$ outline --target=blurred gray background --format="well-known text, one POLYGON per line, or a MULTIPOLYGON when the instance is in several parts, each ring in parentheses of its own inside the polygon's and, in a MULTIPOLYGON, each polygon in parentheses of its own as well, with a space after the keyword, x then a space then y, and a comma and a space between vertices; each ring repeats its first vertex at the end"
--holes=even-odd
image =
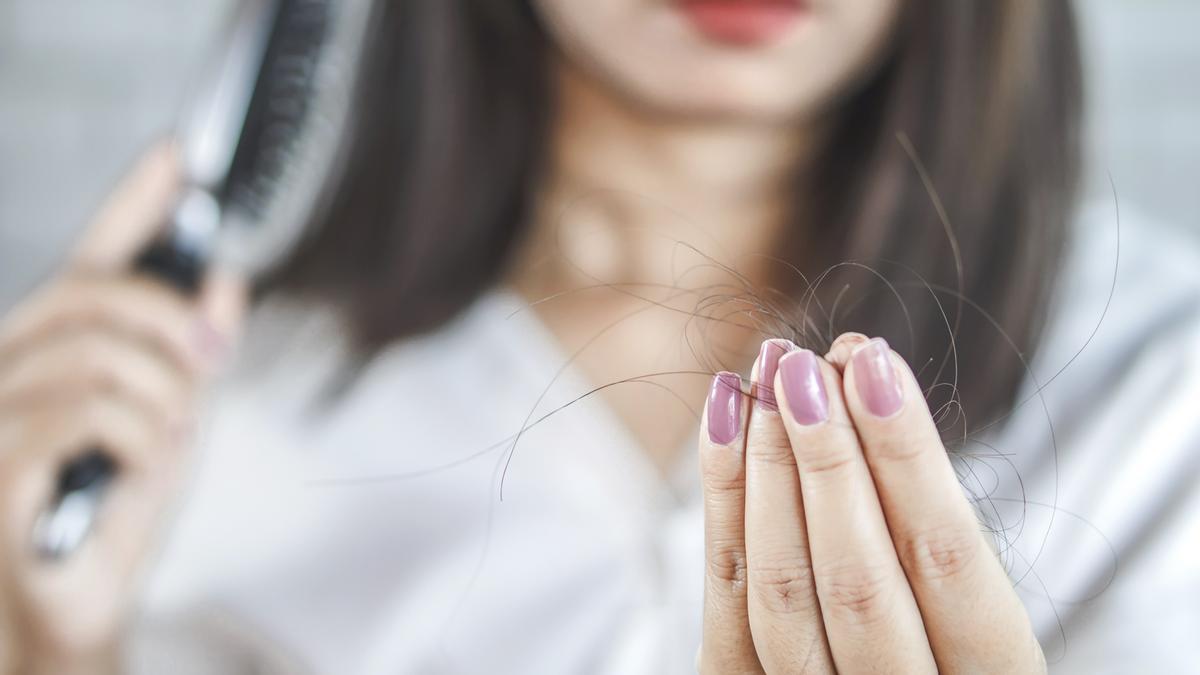
MULTIPOLYGON (((225 0, 0 0, 0 312, 51 271, 69 241, 142 148, 170 128, 186 86, 229 3, 225 0)), ((1187 232, 1200 246, 1200 38, 1200 3, 1195 0, 1077 0, 1088 68, 1091 191, 1106 199, 1108 172, 1114 177, 1122 203, 1187 232)))

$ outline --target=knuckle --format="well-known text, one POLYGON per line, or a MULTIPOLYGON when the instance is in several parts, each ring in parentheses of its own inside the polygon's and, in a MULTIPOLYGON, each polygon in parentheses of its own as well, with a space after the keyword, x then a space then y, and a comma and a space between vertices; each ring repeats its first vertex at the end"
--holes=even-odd
POLYGON ((880 566, 860 563, 831 566, 817 573, 822 582, 819 587, 823 609, 837 613, 855 625, 872 625, 888 619, 892 601, 891 590, 894 578, 880 566))
POLYGON ((915 582, 937 582, 961 576, 970 569, 981 552, 980 539, 977 532, 960 527, 945 526, 921 530, 902 538, 899 543, 897 553, 903 567, 915 582))
POLYGON ((757 599, 767 611, 777 614, 790 614, 813 611, 815 607, 815 596, 812 567, 798 559, 789 562, 767 561, 757 562, 749 570, 749 580, 757 599))
POLYGON ((841 444, 833 443, 822 443, 810 448, 806 448, 803 454, 803 461, 800 466, 801 471, 808 476, 831 476, 841 474, 849 470, 856 464, 858 457, 856 450, 841 444))
POLYGON ((928 451, 927 445, 919 435, 900 428, 893 428, 875 439, 870 443, 872 459, 876 461, 883 461, 893 464, 906 464, 921 460, 928 451))
POLYGON ((790 443, 785 435, 772 435, 757 442, 747 444, 747 460, 773 466, 785 466, 791 468, 796 467, 796 458, 790 443))
POLYGON ((747 580, 747 560, 745 551, 739 546, 714 546, 710 552, 708 559, 708 575, 711 580, 720 586, 719 590, 740 592, 744 590, 747 580))
POLYGON ((710 494, 710 499, 716 500, 723 505, 728 497, 740 497, 744 492, 744 478, 739 471, 736 475, 730 475, 727 471, 705 470, 703 479, 705 488, 710 494))
POLYGON ((722 448, 707 452, 701 452, 701 476, 704 487, 709 493, 715 496, 734 494, 740 494, 744 489, 744 469, 740 455, 722 448))
POLYGON ((119 390, 120 382, 111 359, 100 347, 96 338, 83 338, 78 346, 73 349, 69 359, 73 365, 72 372, 78 384, 89 392, 104 393, 113 393, 119 390))

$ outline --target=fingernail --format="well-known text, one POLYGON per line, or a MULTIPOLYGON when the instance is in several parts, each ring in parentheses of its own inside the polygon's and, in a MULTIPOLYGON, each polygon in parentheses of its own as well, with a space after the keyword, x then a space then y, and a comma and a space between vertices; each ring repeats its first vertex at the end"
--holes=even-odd
POLYGON ((805 349, 798 349, 784 356, 779 363, 779 378, 793 418, 802 425, 815 425, 828 419, 828 399, 818 360, 812 351, 805 349))
POLYGON ((774 389, 774 382, 780 358, 796 348, 795 344, 788 340, 782 339, 771 339, 763 342, 761 346, 757 361, 755 391, 756 404, 759 408, 774 411, 778 410, 777 401, 774 389))
POLYGON ((195 347, 202 359, 207 363, 216 362, 224 356, 228 348, 228 342, 222 334, 205 319, 198 319, 193 330, 195 347))
POLYGON ((741 381, 739 375, 729 372, 720 372, 714 378, 710 391, 707 409, 707 424, 710 441, 719 445, 727 445, 737 438, 741 423, 741 381))
POLYGON ((176 447, 181 446, 189 441, 195 426, 195 420, 190 416, 184 416, 171 422, 168 429, 172 445, 176 447))
POLYGON ((903 391, 891 360, 890 349, 886 341, 881 338, 873 338, 858 349, 852 357, 856 389, 869 412, 878 417, 889 417, 901 409, 903 402, 903 391))

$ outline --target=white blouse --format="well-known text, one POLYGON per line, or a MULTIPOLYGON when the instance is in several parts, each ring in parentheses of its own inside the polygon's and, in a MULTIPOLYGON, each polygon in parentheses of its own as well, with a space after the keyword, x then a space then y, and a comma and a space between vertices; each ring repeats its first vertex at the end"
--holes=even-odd
MULTIPOLYGON (((664 481, 600 398, 590 397, 545 416, 590 388, 534 314, 514 295, 497 289, 440 331, 390 347, 331 408, 315 398, 338 364, 341 338, 335 324, 319 313, 264 307, 253 320, 248 343, 201 425, 194 479, 148 577, 128 661, 135 673, 690 673, 700 638, 703 552, 702 514, 694 452, 664 481)), ((1084 218, 1051 326, 1013 417, 965 448, 956 464, 987 525, 1001 530, 999 549, 1035 622, 1054 673, 1182 672, 1200 665, 1200 364, 1200 258, 1189 245, 1149 226, 1123 226, 1113 302, 1105 310, 1117 260, 1115 217, 1109 207, 1084 218)))

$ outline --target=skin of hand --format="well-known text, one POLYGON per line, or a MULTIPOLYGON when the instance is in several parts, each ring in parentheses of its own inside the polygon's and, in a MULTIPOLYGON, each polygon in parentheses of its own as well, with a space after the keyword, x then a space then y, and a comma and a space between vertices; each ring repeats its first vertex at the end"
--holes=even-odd
POLYGON ((193 401, 233 340, 245 303, 244 285, 230 274, 209 273, 197 298, 188 298, 161 283, 129 272, 131 261, 155 235, 169 213, 179 182, 178 160, 171 144, 160 144, 145 155, 104 206, 60 274, 0 321, 0 673, 93 673, 114 671, 122 625, 127 616, 138 565, 152 542, 154 529, 175 489, 183 463, 193 401), (50 502, 58 468, 89 446, 104 447, 118 463, 119 473, 102 501, 95 528, 81 548, 64 561, 39 561, 31 542, 36 515, 50 502))
POLYGON ((907 364, 881 340, 848 333, 838 338, 824 358, 784 340, 765 341, 751 376, 750 396, 742 392, 738 375, 722 372, 714 381, 706 409, 699 450, 705 503, 706 571, 702 645, 696 659, 700 673, 1040 673, 1047 667, 1026 613, 960 487, 919 386, 907 364))

